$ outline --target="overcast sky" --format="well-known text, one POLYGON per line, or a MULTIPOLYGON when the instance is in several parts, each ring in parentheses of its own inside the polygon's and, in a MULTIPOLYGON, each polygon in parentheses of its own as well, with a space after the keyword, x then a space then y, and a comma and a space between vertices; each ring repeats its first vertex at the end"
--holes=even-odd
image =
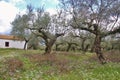
POLYGON ((53 14, 57 12, 55 11, 56 9, 57 4, 58 6, 59 1, 57 0, 0 0, 0 34, 9 34, 12 27, 12 25, 10 24, 14 19, 16 15, 16 14, 21 13, 22 13, 22 14, 26 12, 26 5, 31 4, 35 6, 36 7, 44 6, 46 10, 47 11, 51 13, 49 14, 53 14))

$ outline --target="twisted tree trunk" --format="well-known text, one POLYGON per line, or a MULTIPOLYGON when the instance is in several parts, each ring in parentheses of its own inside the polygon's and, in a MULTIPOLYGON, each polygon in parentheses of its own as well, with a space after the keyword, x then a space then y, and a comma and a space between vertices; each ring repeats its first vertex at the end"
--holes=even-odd
POLYGON ((100 35, 96 35, 94 43, 94 48, 96 53, 99 60, 102 64, 106 63, 106 61, 101 50, 101 39, 100 35))
POLYGON ((67 51, 68 53, 72 45, 71 43, 67 43, 68 45, 66 52, 67 51))
POLYGON ((83 39, 82 41, 81 48, 83 52, 85 49, 85 43, 86 39, 83 39))
POLYGON ((54 44, 57 38, 57 37, 54 38, 50 40, 47 40, 46 43, 45 53, 43 54, 50 54, 51 53, 52 47, 54 44))
POLYGON ((47 47, 46 45, 45 52, 44 54, 50 54, 51 53, 52 45, 48 45, 47 47))

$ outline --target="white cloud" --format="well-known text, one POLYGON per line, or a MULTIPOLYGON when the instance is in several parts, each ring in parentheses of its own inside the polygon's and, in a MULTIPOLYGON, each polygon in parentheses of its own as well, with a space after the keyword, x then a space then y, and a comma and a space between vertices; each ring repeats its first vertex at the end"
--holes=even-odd
MULTIPOLYGON (((35 5, 39 5, 38 4, 34 0, 5 0, 7 1, 3 0, 0 0, 0 33, 5 33, 11 30, 11 28, 12 28, 10 23, 13 21, 17 13, 18 14, 20 11, 20 14, 25 14, 26 12, 26 5, 31 2, 32 3, 35 5)), ((55 6, 58 5, 59 1, 60 0, 38 0, 38 1, 41 2, 41 4, 43 4, 47 5, 46 10, 48 12, 50 12, 50 15, 53 15, 57 13, 56 9, 55 11, 55 6)))
POLYGON ((5 33, 11 29, 11 24, 10 24, 14 19, 16 15, 19 11, 15 6, 10 3, 8 3, 4 1, 0 1, 0 33, 5 33))

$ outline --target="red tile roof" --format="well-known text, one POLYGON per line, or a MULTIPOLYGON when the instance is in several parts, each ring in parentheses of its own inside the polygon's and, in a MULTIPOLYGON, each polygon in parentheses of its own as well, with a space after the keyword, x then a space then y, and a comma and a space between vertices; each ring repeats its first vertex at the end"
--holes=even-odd
POLYGON ((12 35, 0 35, 0 39, 4 39, 11 40, 23 40, 19 38, 12 35))

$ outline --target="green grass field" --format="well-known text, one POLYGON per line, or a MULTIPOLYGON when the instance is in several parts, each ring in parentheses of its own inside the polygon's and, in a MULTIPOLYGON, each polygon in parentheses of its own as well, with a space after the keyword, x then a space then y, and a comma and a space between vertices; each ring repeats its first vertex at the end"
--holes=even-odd
POLYGON ((0 80, 120 80, 120 55, 119 51, 107 52, 106 51, 105 55, 108 59, 109 62, 107 64, 101 65, 96 58, 95 54, 91 53, 81 54, 79 52, 75 53, 71 52, 72 53, 61 52, 57 52, 53 54, 47 55, 42 55, 43 51, 37 50, 26 50, 8 49, 0 49, 0 80))

